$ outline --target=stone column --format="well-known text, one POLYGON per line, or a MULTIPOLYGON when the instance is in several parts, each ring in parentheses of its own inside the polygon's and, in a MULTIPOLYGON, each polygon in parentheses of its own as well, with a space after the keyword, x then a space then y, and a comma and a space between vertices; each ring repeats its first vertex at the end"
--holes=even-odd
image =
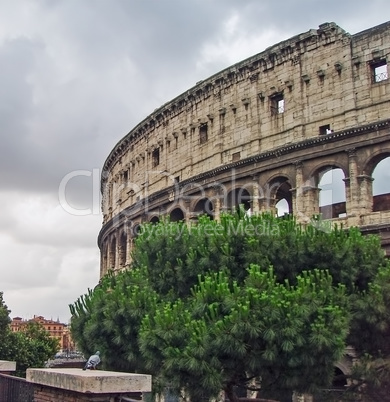
POLYGON ((315 184, 313 179, 308 180, 304 181, 303 170, 303 164, 301 160, 297 160, 295 163, 296 173, 296 188, 291 189, 292 195, 292 200, 293 212, 298 222, 303 223, 307 223, 311 221, 312 216, 319 213, 319 191, 318 187, 313 184, 315 184))
POLYGON ((126 265, 129 265, 131 262, 131 254, 133 243, 132 233, 131 226, 127 220, 125 228, 127 237, 126 239, 126 265))
POLYGON ((260 210, 259 199, 259 189, 258 176, 253 176, 252 193, 251 209, 253 214, 255 215, 259 214, 260 210))
POLYGON ((102 248, 100 250, 100 278, 105 275, 106 271, 105 263, 106 259, 104 255, 104 244, 102 244, 102 248))
POLYGON ((108 245, 107 250, 107 264, 105 268, 106 273, 108 270, 109 269, 113 269, 114 267, 112 266, 114 261, 113 262, 112 251, 112 241, 111 236, 108 236, 106 239, 108 245))
POLYGON ((346 186, 346 208, 349 226, 354 225, 359 225, 360 219, 360 208, 359 203, 360 199, 358 179, 358 168, 355 148, 351 148, 346 150, 348 154, 349 170, 349 177, 344 179, 346 186))
POLYGON ((214 198, 212 202, 213 202, 213 206, 214 220, 218 222, 220 221, 221 206, 221 202, 219 197, 215 197, 217 198, 214 198))
POLYGON ((116 240, 115 245, 115 270, 118 269, 119 269, 120 265, 120 236, 118 228, 115 232, 115 236, 116 240))
POLYGON ((374 179, 370 176, 366 175, 357 175, 357 181, 359 186, 360 194, 360 214, 367 214, 373 211, 373 200, 372 183, 374 179))

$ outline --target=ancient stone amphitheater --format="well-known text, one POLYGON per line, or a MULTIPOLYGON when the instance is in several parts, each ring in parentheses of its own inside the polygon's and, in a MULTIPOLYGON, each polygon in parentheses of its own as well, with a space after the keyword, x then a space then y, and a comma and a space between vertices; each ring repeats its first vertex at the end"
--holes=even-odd
POLYGON ((169 215, 171 220, 193 221, 204 212, 217 220, 221 212, 243 204, 249 212, 272 211, 276 214, 294 213, 301 222, 308 222, 316 214, 347 227, 359 225, 364 233, 380 233, 385 250, 390 254, 390 190, 375 189, 377 167, 390 159, 390 81, 388 77, 388 64, 390 48, 390 21, 352 36, 334 23, 326 23, 275 45, 204 80, 154 111, 118 142, 105 161, 101 179, 103 222, 98 241, 101 252, 101 276, 109 269, 121 269, 128 263, 133 240, 142 222, 156 222, 164 215, 169 215))

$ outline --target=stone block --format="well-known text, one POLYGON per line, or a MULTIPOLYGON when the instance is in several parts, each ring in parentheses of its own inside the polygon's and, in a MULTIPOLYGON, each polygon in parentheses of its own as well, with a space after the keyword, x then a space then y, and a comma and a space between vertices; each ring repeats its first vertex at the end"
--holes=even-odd
POLYGON ((16 362, 14 361, 10 361, 0 360, 0 372, 11 372, 16 371, 16 362))
POLYGON ((139 392, 151 392, 151 375, 130 373, 126 373, 98 370, 86 370, 70 368, 54 368, 42 369, 32 368, 27 370, 26 377, 27 381, 33 383, 81 393, 93 393, 98 394, 103 393, 107 394, 139 392))

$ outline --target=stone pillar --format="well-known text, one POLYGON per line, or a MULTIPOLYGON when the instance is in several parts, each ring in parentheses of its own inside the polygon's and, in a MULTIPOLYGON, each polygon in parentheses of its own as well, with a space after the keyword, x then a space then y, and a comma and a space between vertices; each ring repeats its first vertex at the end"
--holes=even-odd
POLYGON ((360 221, 360 199, 358 179, 358 168, 355 148, 351 148, 346 150, 348 154, 349 170, 349 177, 344 179, 346 186, 346 207, 348 222, 349 226, 354 226, 359 225, 360 221))
POLYGON ((133 242, 131 226, 127 221, 125 225, 126 235, 126 265, 129 265, 131 262, 131 251, 133 246, 133 242))
POLYGON ((252 196, 251 209, 253 214, 259 214, 260 210, 259 199, 259 188, 258 177, 256 176, 253 177, 252 192, 252 196))
POLYGON ((120 268, 120 233, 118 229, 115 232, 116 241, 115 246, 115 270, 120 268))
POLYGON ((319 189, 315 185, 313 178, 310 180, 304 181, 303 172, 303 165, 302 161, 298 160, 295 162, 296 174, 296 188, 291 189, 292 195, 292 200, 293 212, 298 222, 303 223, 308 223, 314 215, 319 213, 319 189))
POLYGON ((106 273, 109 269, 113 269, 112 264, 112 246, 111 242, 112 242, 111 236, 107 236, 106 241, 108 245, 107 250, 107 263, 105 269, 106 273))
POLYGON ((360 214, 367 214, 373 212, 373 200, 372 183, 374 179, 370 176, 366 175, 358 175, 357 178, 358 183, 360 192, 360 214))
POLYGON ((186 222, 187 227, 190 227, 192 221, 193 215, 193 214, 190 208, 190 200, 185 199, 184 202, 184 208, 182 208, 184 216, 185 224, 186 222))
POLYGON ((212 203, 213 207, 213 219, 218 222, 220 222, 220 217, 222 208, 221 193, 223 191, 217 184, 213 189, 210 199, 212 203))
POLYGON ((105 275, 106 271, 105 263, 106 259, 104 255, 104 244, 102 244, 102 246, 100 250, 100 278, 105 275))

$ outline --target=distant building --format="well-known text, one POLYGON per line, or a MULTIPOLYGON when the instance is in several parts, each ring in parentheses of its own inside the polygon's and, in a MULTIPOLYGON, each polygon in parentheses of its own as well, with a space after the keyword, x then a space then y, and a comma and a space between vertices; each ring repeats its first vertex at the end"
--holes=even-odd
POLYGON ((75 348, 74 343, 71 337, 70 330, 67 324, 62 323, 58 320, 56 321, 52 320, 48 320, 41 316, 34 315, 33 319, 25 320, 20 317, 14 317, 10 323, 11 331, 15 332, 24 331, 28 323, 32 322, 36 322, 42 325, 43 328, 49 333, 52 338, 58 339, 61 350, 74 350, 75 348))

